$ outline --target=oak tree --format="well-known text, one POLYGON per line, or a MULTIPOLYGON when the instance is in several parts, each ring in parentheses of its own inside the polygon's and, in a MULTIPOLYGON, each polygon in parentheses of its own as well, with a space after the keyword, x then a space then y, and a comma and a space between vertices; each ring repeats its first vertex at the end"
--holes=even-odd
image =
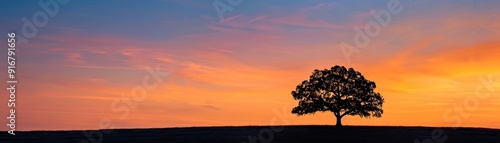
POLYGON ((375 117, 379 117, 383 114, 382 105, 384 102, 384 98, 378 93, 373 90, 376 88, 375 82, 368 80, 359 72, 351 68, 347 69, 343 66, 336 65, 330 69, 319 70, 317 69, 313 72, 309 79, 304 81, 298 85, 295 90, 291 92, 294 99, 299 101, 298 106, 292 109, 292 113, 298 115, 313 114, 316 112, 333 112, 337 120, 336 126, 342 126, 341 121, 342 118, 347 115, 364 117, 366 118, 375 117))

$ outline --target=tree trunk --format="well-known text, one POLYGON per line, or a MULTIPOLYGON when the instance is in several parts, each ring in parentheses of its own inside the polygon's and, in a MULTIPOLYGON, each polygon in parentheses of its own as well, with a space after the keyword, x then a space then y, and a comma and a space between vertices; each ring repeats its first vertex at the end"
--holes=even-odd
POLYGON ((343 117, 338 117, 337 115, 336 120, 337 118, 336 126, 338 127, 342 126, 341 119, 343 117))

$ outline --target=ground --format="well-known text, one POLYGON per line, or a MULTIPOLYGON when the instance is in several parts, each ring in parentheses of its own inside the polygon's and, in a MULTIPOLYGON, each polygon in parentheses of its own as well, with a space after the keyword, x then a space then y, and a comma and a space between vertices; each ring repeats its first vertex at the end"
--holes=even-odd
POLYGON ((149 129, 131 129, 109 130, 77 131, 44 131, 16 132, 15 136, 5 133, 0 135, 0 143, 30 143, 35 142, 58 143, 128 143, 154 143, 158 142, 171 143, 278 143, 421 143, 436 143, 440 142, 453 143, 500 143, 500 130, 496 129, 478 128, 443 128, 421 127, 392 127, 370 126, 346 126, 342 127, 326 126, 247 126, 243 127, 203 127, 181 128, 149 129))

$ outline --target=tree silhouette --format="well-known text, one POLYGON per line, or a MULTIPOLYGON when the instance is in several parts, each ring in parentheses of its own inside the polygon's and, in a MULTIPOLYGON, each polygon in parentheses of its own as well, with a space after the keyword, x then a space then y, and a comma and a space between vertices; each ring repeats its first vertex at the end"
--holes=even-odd
POLYGON ((329 111, 334 113, 337 120, 336 126, 342 126, 341 119, 346 115, 351 115, 353 116, 358 115, 365 118, 376 117, 380 117, 383 113, 382 106, 384 100, 380 93, 374 92, 376 85, 373 81, 367 80, 360 72, 356 71, 352 68, 347 69, 343 66, 336 65, 330 69, 319 70, 315 69, 309 79, 304 81, 296 87, 295 91, 290 92, 293 96, 294 100, 298 100, 299 102, 297 107, 293 108, 292 113, 300 115, 313 114, 318 111, 325 112, 329 111))

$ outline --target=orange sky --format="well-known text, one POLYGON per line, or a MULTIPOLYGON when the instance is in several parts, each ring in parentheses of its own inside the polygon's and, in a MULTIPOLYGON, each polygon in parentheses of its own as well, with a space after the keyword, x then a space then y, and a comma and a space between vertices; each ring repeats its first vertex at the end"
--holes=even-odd
MULTIPOLYGON (((332 17, 334 22, 328 20, 328 15, 317 14, 325 11, 343 13, 347 3, 319 3, 301 4, 299 8, 289 9, 290 13, 252 13, 243 8, 228 15, 224 21, 217 21, 216 15, 200 14, 194 18, 185 18, 169 22, 187 26, 183 29, 170 29, 187 32, 165 38, 141 36, 111 32, 93 33, 91 29, 59 22, 71 16, 63 13, 27 44, 19 45, 19 66, 18 117, 18 130, 48 130, 97 129, 101 120, 110 119, 114 128, 132 128, 239 125, 304 124, 335 124, 334 113, 317 113, 313 115, 298 116, 291 114, 291 109, 297 105, 290 94, 301 81, 307 79, 314 69, 322 69, 340 65, 353 68, 377 84, 376 90, 385 98, 383 117, 370 119, 348 116, 342 120, 345 125, 457 126, 500 128, 500 87, 500 22, 493 5, 483 3, 473 6, 466 4, 449 4, 438 2, 434 3, 420 2, 403 3, 404 8, 401 14, 393 15, 391 23, 381 29, 381 33, 373 38, 369 45, 347 61, 338 45, 343 42, 352 44, 354 35, 353 27, 361 26, 374 19, 369 14, 370 10, 383 10, 385 3, 369 5, 350 11, 342 17, 332 17), (149 75, 145 68, 157 66, 169 75, 155 88, 147 91, 147 97, 142 101, 121 97, 129 94, 133 88, 142 85, 143 78, 149 75), (112 107, 126 107, 130 111, 126 116, 112 107), (203 32, 189 31, 199 27, 203 32)), ((1 106, 0 114, 7 115, 7 107, 1 106)), ((3 125, 0 130, 8 130, 3 125)), ((92 27, 99 26, 86 23, 92 27)))

